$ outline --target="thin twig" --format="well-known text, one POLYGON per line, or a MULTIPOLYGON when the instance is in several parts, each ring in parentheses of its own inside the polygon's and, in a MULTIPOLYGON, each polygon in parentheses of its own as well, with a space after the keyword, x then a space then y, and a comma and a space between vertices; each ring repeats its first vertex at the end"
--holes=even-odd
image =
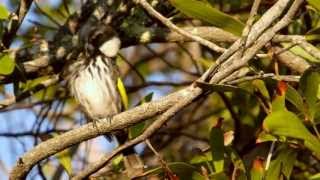
POLYGON ((225 51, 225 48, 223 48, 209 41, 198 36, 192 35, 192 34, 188 32, 183 30, 175 25, 168 19, 163 16, 158 12, 145 0, 134 0, 135 3, 141 5, 150 15, 154 17, 160 21, 170 29, 171 29, 203 45, 214 51, 219 52, 221 52, 220 53, 225 51))
POLYGON ((271 161, 272 156, 274 151, 276 141, 273 141, 271 144, 271 146, 268 153, 265 167, 265 171, 267 171, 269 168, 271 161))
POLYGON ((46 12, 43 10, 42 10, 37 1, 39 0, 36 0, 34 3, 36 8, 38 9, 40 13, 44 15, 46 17, 53 23, 58 27, 61 27, 61 24, 56 20, 52 17, 46 12))
POLYGON ((140 79, 142 82, 143 83, 145 83, 145 79, 142 74, 138 71, 139 70, 135 68, 123 55, 119 53, 119 55, 123 61, 127 64, 128 64, 128 65, 136 74, 140 79))

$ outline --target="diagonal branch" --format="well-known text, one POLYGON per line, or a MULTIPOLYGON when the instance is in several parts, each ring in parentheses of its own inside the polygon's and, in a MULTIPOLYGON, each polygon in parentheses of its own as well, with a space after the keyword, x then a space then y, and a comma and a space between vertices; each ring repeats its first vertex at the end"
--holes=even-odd
POLYGON ((160 114, 168 109, 174 105, 183 102, 189 102, 189 100, 198 97, 203 91, 199 88, 189 86, 189 87, 179 91, 171 94, 158 100, 143 104, 139 106, 114 116, 111 121, 107 119, 102 120, 96 123, 96 127, 91 123, 89 123, 41 143, 31 150, 20 157, 17 163, 13 168, 10 174, 10 178, 15 180, 20 179, 24 179, 33 166, 42 160, 71 146, 106 133, 125 128, 149 118, 160 114))
POLYGON ((98 161, 88 167, 83 171, 81 172, 76 176, 71 179, 74 180, 78 180, 87 178, 88 176, 102 168, 103 166, 107 164, 109 160, 110 160, 122 151, 127 148, 135 145, 146 140, 147 139, 152 135, 171 118, 178 112, 186 106, 188 105, 194 100, 195 96, 190 96, 180 101, 165 112, 150 125, 142 134, 120 146, 116 149, 110 154, 103 157, 98 161))

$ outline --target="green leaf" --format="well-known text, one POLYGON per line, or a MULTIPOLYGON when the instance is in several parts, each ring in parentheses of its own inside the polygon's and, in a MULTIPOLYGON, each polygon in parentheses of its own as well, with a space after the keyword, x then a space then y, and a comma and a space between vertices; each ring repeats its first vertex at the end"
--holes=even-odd
POLYGON ((286 109, 285 104, 285 95, 277 95, 272 102, 272 111, 281 111, 286 109))
POLYGON ((129 101, 126 90, 124 84, 120 78, 118 78, 117 83, 117 87, 121 97, 121 99, 125 109, 127 110, 129 106, 129 101))
POLYGON ((269 141, 277 141, 277 138, 274 136, 270 134, 265 132, 261 132, 258 136, 257 140, 256 141, 257 143, 261 143, 269 141))
POLYGON ((112 168, 117 171, 118 170, 120 170, 121 166, 120 165, 123 159, 124 158, 122 154, 120 154, 118 155, 112 159, 112 168))
POLYGON ((232 148, 230 147, 226 147, 226 152, 230 158, 232 162, 234 167, 237 171, 237 179, 241 180, 244 179, 248 179, 247 171, 243 161, 236 151, 232 148))
POLYGON ((199 58, 198 61, 205 69, 207 69, 213 65, 214 63, 214 61, 210 59, 203 58, 199 58))
POLYGON ((212 157, 213 164, 216 173, 219 173, 224 171, 224 140, 223 131, 218 127, 214 127, 211 129, 210 138, 210 142, 212 157))
POLYGON ((211 152, 207 152, 207 153, 199 155, 193 156, 191 160, 190 161, 191 164, 199 164, 212 161, 212 156, 211 152))
POLYGON ((309 180, 320 180, 320 173, 316 173, 318 174, 312 175, 312 176, 307 179, 309 180))
POLYGON ((282 179, 284 179, 279 176, 283 175, 287 178, 285 179, 290 179, 290 176, 296 159, 297 153, 291 148, 287 146, 283 146, 279 151, 281 151, 279 153, 274 160, 271 161, 270 166, 266 174, 266 180, 282 179))
MULTIPOLYGON (((182 162, 174 162, 172 163, 167 163, 168 167, 175 173, 177 174, 180 179, 187 180, 191 180, 195 173, 199 178, 199 176, 202 177, 202 176, 196 167, 186 163, 182 162)), ((149 170, 144 173, 146 175, 153 175, 163 173, 163 168, 161 167, 156 167, 158 168, 153 168, 149 170)))
POLYGON ((229 179, 227 175, 223 172, 219 172, 221 173, 216 173, 212 174, 208 177, 210 177, 210 179, 215 180, 228 180, 229 179))
POLYGON ((140 105, 144 103, 149 102, 152 100, 153 96, 154 93, 152 92, 148 94, 136 105, 140 105))
MULTIPOLYGON (((295 54, 302 57, 303 58, 311 62, 318 62, 319 64, 320 60, 320 59, 318 59, 311 55, 307 52, 301 47, 297 45, 295 46, 290 48, 290 51, 295 54)), ((287 43, 282 43, 282 44, 284 48, 288 48, 293 44, 287 43)))
POLYGON ((9 17, 9 13, 7 9, 4 5, 0 4, 0 19, 7 19, 9 17))
POLYGON ((145 122, 141 122, 139 123, 134 125, 129 128, 129 139, 132 139, 140 135, 140 133, 141 135, 143 131, 145 126, 145 122))
POLYGON ((250 92, 246 90, 238 87, 237 86, 227 85, 217 84, 213 84, 202 82, 200 82, 196 81, 196 84, 200 87, 204 89, 205 89, 217 92, 223 92, 221 93, 228 92, 241 92, 248 93, 250 92))
POLYGON ((304 145, 309 149, 314 152, 319 156, 320 156, 320 141, 310 133, 299 118, 293 113, 286 110, 278 110, 280 111, 271 112, 265 119, 263 123, 263 126, 264 130, 265 130, 273 135, 282 136, 298 139, 303 141, 304 145))
POLYGON ((238 20, 235 19, 231 16, 222 12, 211 6, 206 2, 195 0, 170 0, 170 3, 179 10, 183 13, 191 17, 196 18, 202 20, 222 29, 232 33, 236 35, 240 36, 243 28, 244 28, 244 24, 238 20))
MULTIPOLYGON (((144 120, 143 122, 141 122, 130 127, 129 130, 129 139, 132 139, 140 135, 143 131, 146 123, 145 122, 144 120)), ((153 96, 153 92, 152 92, 148 94, 136 105, 139 105, 144 103, 149 102, 151 101, 153 96)))
MULTIPOLYGON (((70 150, 70 148, 68 148, 54 155, 58 160, 58 161, 61 165, 66 171, 68 174, 70 178, 72 174, 72 154, 70 150)), ((51 133, 52 137, 55 137, 59 135, 55 133, 51 133)))
POLYGON ((205 0, 213 7, 214 7, 216 3, 216 0, 205 0))
POLYGON ((12 73, 15 67, 15 64, 14 59, 12 59, 8 53, 5 53, 0 55, 0 74, 4 75, 8 75, 12 73))
POLYGON ((307 0, 308 4, 309 4, 314 7, 314 8, 318 10, 319 14, 320 12, 320 5, 319 0, 307 0))
POLYGON ((305 104, 304 104, 302 96, 298 93, 299 92, 292 87, 293 86, 288 85, 288 88, 286 94, 286 99, 295 106, 298 110, 304 114, 307 114, 307 110, 305 104))
POLYGON ((309 113, 309 118, 312 122, 314 120, 314 116, 315 114, 318 109, 316 105, 317 101, 319 100, 317 96, 320 90, 319 91, 320 79, 320 74, 319 69, 315 68, 310 68, 306 71, 305 71, 300 80, 300 84, 299 88, 304 96, 308 105, 309 113))
POLYGON ((70 177, 72 174, 72 163, 71 158, 72 156, 69 150, 70 149, 66 149, 60 152, 55 155, 57 158, 60 164, 61 164, 68 174, 70 177))
POLYGON ((251 82, 253 83, 252 84, 265 98, 270 99, 270 96, 265 84, 265 82, 261 80, 255 80, 251 82))
POLYGON ((43 76, 32 80, 29 80, 24 83, 23 82, 19 82, 19 89, 21 90, 20 93, 24 93, 30 91, 28 92, 32 94, 32 96, 40 100, 51 100, 55 98, 57 98, 56 95, 57 89, 59 88, 58 85, 54 85, 44 88, 46 89, 38 90, 43 87, 42 83, 47 80, 53 77, 51 76, 43 76))

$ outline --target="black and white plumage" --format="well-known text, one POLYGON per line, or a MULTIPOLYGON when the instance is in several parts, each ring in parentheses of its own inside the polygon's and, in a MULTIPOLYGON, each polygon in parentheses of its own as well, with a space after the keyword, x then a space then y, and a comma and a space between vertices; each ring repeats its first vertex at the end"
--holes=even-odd
MULTIPOLYGON (((83 53, 78 56, 77 60, 68 65, 68 70, 69 74, 67 74, 68 78, 69 89, 74 98, 79 102, 83 110, 90 120, 96 121, 102 118, 108 118, 120 112, 121 108, 121 99, 117 89, 118 70, 114 59, 120 48, 120 41, 118 37, 112 36, 102 37, 109 34, 99 34, 95 32, 90 38, 95 42, 88 44, 90 53, 83 53), (101 41, 103 37, 106 41, 99 44, 99 46, 94 45, 97 41, 101 41)), ((106 33, 104 30, 102 33, 106 33)))

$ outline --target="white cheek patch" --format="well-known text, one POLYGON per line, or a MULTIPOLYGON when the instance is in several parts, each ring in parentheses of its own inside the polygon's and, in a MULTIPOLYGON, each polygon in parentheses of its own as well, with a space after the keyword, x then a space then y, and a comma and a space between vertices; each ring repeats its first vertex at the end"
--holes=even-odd
POLYGON ((108 57, 112 57, 116 56, 120 48, 121 44, 121 42, 119 38, 117 37, 112 37, 111 39, 102 44, 99 48, 99 49, 102 53, 108 57))

